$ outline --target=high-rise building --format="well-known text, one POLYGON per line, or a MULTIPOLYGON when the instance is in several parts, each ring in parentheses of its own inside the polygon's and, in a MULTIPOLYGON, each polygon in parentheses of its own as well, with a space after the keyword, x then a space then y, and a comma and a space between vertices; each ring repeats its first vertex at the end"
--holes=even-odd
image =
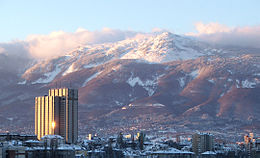
POLYGON ((58 89, 49 89, 49 95, 37 97, 35 99, 35 133, 39 139, 45 135, 53 135, 51 134, 59 135, 63 137, 67 143, 76 143, 78 136, 78 89, 60 88, 58 89))
POLYGON ((192 139, 192 148, 193 152, 196 152, 194 153, 198 154, 208 151, 214 151, 214 138, 212 134, 204 133, 195 133, 197 134, 193 134, 192 139))
POLYGON ((245 135, 244 138, 245 147, 248 155, 246 155, 250 158, 250 157, 254 157, 254 154, 258 154, 253 152, 255 151, 253 150, 257 149, 257 139, 255 139, 254 134, 255 133, 249 133, 249 135, 245 135))
POLYGON ((139 144, 139 147, 142 151, 144 148, 144 144, 145 134, 142 132, 138 132, 137 135, 138 140, 139 144))

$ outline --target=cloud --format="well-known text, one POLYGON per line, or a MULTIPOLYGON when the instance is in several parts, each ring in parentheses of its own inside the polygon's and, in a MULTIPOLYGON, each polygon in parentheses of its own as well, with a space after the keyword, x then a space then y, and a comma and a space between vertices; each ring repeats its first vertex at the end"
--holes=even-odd
POLYGON ((1 47, 0 48, 0 54, 4 53, 5 51, 5 49, 1 47))
POLYGON ((215 44, 229 46, 249 47, 256 48, 260 48, 260 26, 256 26, 236 27, 230 27, 217 23, 212 23, 204 24, 200 22, 195 24, 195 27, 197 31, 198 32, 188 33, 185 35, 194 36, 204 41, 215 44))
POLYGON ((90 31, 83 28, 80 28, 73 32, 56 31, 46 35, 32 35, 28 36, 25 40, 18 40, 5 43, 0 43, 0 71, 3 70, 14 73, 14 74, 23 72, 25 69, 33 64, 34 60, 31 59, 47 59, 55 56, 64 55, 69 53, 76 48, 82 45, 89 44, 97 44, 109 42, 114 42, 122 40, 136 36, 139 32, 129 31, 124 31, 106 28, 99 31, 90 31))
POLYGON ((47 35, 31 35, 27 37, 26 42, 28 43, 28 47, 27 47, 31 55, 36 58, 47 58, 55 56, 67 54, 69 52, 81 45, 90 44, 97 44, 109 42, 114 42, 126 39, 127 38, 134 37, 137 33, 138 32, 116 30, 108 28, 105 28, 100 31, 90 31, 83 28, 78 28, 75 32, 71 33, 60 31, 53 32, 47 35))
MULTIPOLYGON (((141 38, 151 35, 151 33, 146 33, 131 31, 124 31, 115 29, 105 28, 101 30, 95 31, 90 31, 83 28, 79 28, 73 32, 55 31, 45 35, 29 35, 25 40, 19 41, 14 41, 7 43, 0 43, 0 56, 7 55, 12 56, 18 58, 30 58, 43 59, 50 58, 56 56, 68 54, 76 48, 82 45, 91 44, 97 44, 109 42, 114 42, 134 37, 141 38)), ((260 26, 242 27, 229 27, 225 25, 217 23, 211 23, 205 24, 201 22, 194 24, 197 32, 187 33, 186 35, 197 37, 198 39, 209 42, 214 44, 225 45, 232 45, 236 46, 249 47, 260 48, 260 26)), ((152 30, 152 35, 154 33, 167 31, 167 30, 156 28, 152 30)))
POLYGON ((214 22, 206 24, 205 24, 201 22, 197 22, 199 23, 195 23, 195 27, 197 31, 197 33, 189 33, 187 34, 196 35, 205 35, 205 34, 207 35, 217 33, 222 33, 229 32, 233 29, 231 28, 226 26, 218 23, 212 23, 214 22))
POLYGON ((31 64, 30 56, 31 56, 27 49, 26 48, 26 43, 22 41, 14 41, 10 43, 0 43, 0 69, 8 71, 14 73, 18 73, 23 72, 24 68, 25 68, 31 64))

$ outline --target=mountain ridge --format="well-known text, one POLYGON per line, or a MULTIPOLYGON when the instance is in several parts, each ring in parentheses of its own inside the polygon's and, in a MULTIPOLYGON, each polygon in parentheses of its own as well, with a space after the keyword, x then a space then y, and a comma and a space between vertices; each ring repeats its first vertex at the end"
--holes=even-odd
POLYGON ((245 126, 260 121, 259 95, 260 85, 260 56, 255 53, 244 53, 222 48, 215 48, 208 44, 189 38, 165 32, 164 33, 123 40, 115 43, 109 43, 83 46, 66 55, 37 62, 26 70, 22 75, 11 76, 7 74, 3 80, 6 84, 0 85, 0 89, 6 93, 0 95, 0 103, 1 107, 0 114, 3 124, 17 121, 21 124, 28 124, 33 128, 34 102, 34 97, 45 94, 49 88, 65 86, 79 88, 79 103, 80 133, 84 135, 84 130, 92 131, 92 125, 100 128, 94 130, 113 128, 114 132, 124 125, 126 131, 132 127, 156 130, 154 125, 174 128, 199 129, 201 125, 206 128, 219 130, 219 126, 227 127, 227 122, 234 121, 239 121, 235 124, 229 124, 233 127, 241 129, 245 126), (12 116, 15 112, 16 116, 12 116))

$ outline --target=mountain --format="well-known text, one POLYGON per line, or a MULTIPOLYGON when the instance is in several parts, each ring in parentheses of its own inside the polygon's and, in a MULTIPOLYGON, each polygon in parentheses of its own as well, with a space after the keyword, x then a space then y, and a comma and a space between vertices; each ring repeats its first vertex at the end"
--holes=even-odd
POLYGON ((218 54, 224 54, 224 50, 212 48, 205 43, 199 42, 195 40, 185 37, 180 36, 165 32, 165 33, 154 35, 139 36, 134 38, 128 39, 114 43, 109 43, 94 45, 88 45, 84 47, 80 47, 76 50, 64 56, 57 57, 53 59, 42 61, 36 64, 25 72, 22 77, 27 81, 31 83, 48 83, 54 79, 56 75, 63 76, 72 72, 87 68, 95 67, 106 63, 116 59, 137 59, 144 62, 153 63, 162 63, 172 61, 195 59, 198 57, 203 56, 218 54))
MULTIPOLYGON (((141 130, 156 131, 169 128, 177 130, 214 130, 218 131, 224 128, 231 132, 235 129, 246 130, 250 128, 259 131, 260 115, 259 105, 260 101, 260 58, 258 50, 248 51, 252 49, 214 46, 204 43, 192 38, 164 32, 160 34, 147 34, 117 42, 82 46, 64 56, 59 56, 51 59, 40 61, 30 61, 33 65, 25 67, 23 73, 6 74, 0 87, 2 92, 0 96, 0 120, 3 126, 7 124, 16 127, 30 126, 33 130, 34 112, 34 97, 46 94, 49 88, 65 86, 79 88, 79 104, 80 134, 86 134, 92 132, 109 134, 120 130, 129 131, 141 130)), ((23 131, 23 127, 17 130, 23 131)))

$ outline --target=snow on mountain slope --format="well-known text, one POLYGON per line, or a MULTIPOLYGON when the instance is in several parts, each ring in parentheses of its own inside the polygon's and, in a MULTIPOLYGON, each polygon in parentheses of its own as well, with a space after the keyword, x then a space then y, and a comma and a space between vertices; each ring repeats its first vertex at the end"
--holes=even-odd
POLYGON ((152 80, 147 79, 146 81, 142 81, 139 77, 134 77, 134 75, 132 72, 130 78, 126 81, 131 87, 135 87, 136 84, 141 86, 144 87, 144 88, 147 92, 149 96, 152 96, 154 93, 158 85, 158 82, 159 78, 160 78, 165 75, 163 74, 159 76, 155 75, 152 80))
POLYGON ((216 49, 211 49, 206 46, 206 45, 199 42, 186 37, 183 37, 166 32, 151 38, 146 39, 143 43, 139 44, 138 45, 137 49, 133 51, 131 51, 124 55, 121 59, 140 59, 145 60, 151 62, 157 62, 159 63, 172 61, 177 60, 183 60, 194 59, 200 56, 209 55, 213 54, 215 50, 216 49))
POLYGON ((144 62, 160 63, 172 61, 181 60, 194 59, 201 56, 213 55, 221 53, 224 53, 224 51, 219 49, 212 48, 206 44, 190 38, 173 34, 168 32, 165 32, 160 34, 146 34, 114 43, 110 43, 91 45, 87 45, 83 47, 80 47, 67 55, 58 57, 48 60, 39 62, 30 68, 23 74, 22 78, 30 82, 25 83, 46 83, 50 82, 55 79, 55 77, 62 75, 63 76, 73 72, 81 70, 85 68, 91 68, 103 64, 112 60, 119 59, 137 59, 144 62))

